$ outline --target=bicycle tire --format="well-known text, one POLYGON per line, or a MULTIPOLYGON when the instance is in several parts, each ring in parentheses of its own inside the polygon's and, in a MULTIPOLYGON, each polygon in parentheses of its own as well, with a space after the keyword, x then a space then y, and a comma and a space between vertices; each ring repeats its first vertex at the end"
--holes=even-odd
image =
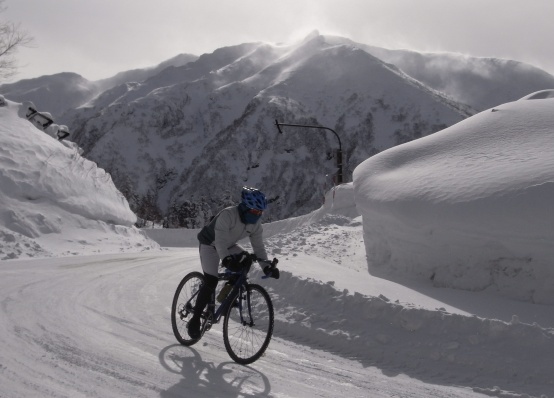
MULTIPOLYGON (((187 328, 188 322, 192 316, 192 312, 184 309, 185 305, 204 282, 204 275, 199 272, 191 272, 182 279, 177 288, 172 303, 171 317, 173 333, 180 344, 187 346, 191 346, 200 340, 200 338, 192 339, 188 334, 187 328)), ((196 302, 196 298, 191 301, 192 308, 196 302)))
POLYGON ((255 284, 248 284, 241 298, 238 292, 231 302, 235 303, 235 300, 240 299, 242 303, 242 314, 245 322, 241 323, 239 306, 235 304, 230 306, 227 310, 223 326, 223 334, 225 347, 230 357, 237 363, 246 365, 252 363, 261 357, 267 348, 272 337, 274 325, 274 311, 272 302, 268 293, 262 286, 255 284), (246 301, 249 297, 249 303, 246 301))

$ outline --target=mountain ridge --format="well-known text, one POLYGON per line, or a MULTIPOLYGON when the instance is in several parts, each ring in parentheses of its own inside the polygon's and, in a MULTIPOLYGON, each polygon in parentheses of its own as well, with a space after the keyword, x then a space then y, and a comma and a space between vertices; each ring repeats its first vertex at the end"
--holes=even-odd
MULTIPOLYGON (((188 203, 206 208, 200 218, 209 216, 220 207, 218 201, 243 184, 264 186, 270 196, 281 196, 267 216, 271 220, 309 211, 320 202, 325 184, 333 184, 328 177, 336 172, 333 152, 337 146, 332 136, 317 134, 287 134, 278 137, 274 124, 275 119, 291 123, 329 125, 339 130, 343 137, 345 157, 345 171, 348 176, 357 164, 372 154, 392 146, 439 130, 472 114, 471 110, 430 89, 375 57, 353 46, 329 44, 323 36, 315 36, 299 45, 278 47, 261 43, 231 47, 201 57, 196 61, 181 68, 180 80, 176 78, 176 70, 167 70, 135 87, 115 88, 102 95, 112 97, 96 109, 102 96, 89 108, 75 111, 71 125, 75 128, 76 141, 85 151, 85 155, 103 165, 125 192, 137 192, 155 202, 161 214, 168 214, 170 208, 188 203), (123 156, 116 149, 123 144, 136 150, 133 156, 123 156), (301 176, 297 169, 311 170, 308 176, 301 176), (217 169, 210 167, 219 163, 226 165, 217 169)), ((139 209, 142 198, 133 203, 139 209)))
POLYGON ((95 81, 91 81, 78 74, 71 72, 63 72, 52 75, 46 75, 30 79, 25 79, 12 83, 0 85, 0 93, 11 100, 17 102, 32 101, 39 110, 48 112, 63 122, 63 116, 66 111, 82 106, 100 94, 118 85, 136 81, 141 81, 156 74, 169 67, 180 66, 197 59, 197 56, 188 54, 180 54, 155 66, 141 69, 137 69, 121 72, 109 78, 95 81))
MULTIPOLYGON (((303 214, 318 206, 336 171, 336 139, 315 129, 289 130, 279 136, 274 125, 275 119, 285 123, 319 125, 335 129, 343 140, 344 170, 347 181, 357 164, 380 151, 441 130, 475 113, 485 103, 482 96, 467 104, 456 100, 459 96, 427 78, 406 67, 418 53, 383 49, 353 42, 349 39, 312 33, 304 39, 290 45, 274 45, 266 43, 246 43, 221 48, 181 65, 165 67, 142 81, 122 83, 104 91, 84 104, 68 110, 62 118, 72 131, 71 139, 84 149, 84 155, 108 171, 140 217, 165 220, 167 226, 199 226, 224 204, 232 202, 239 187, 244 184, 262 186, 269 196, 281 196, 266 217, 271 220, 303 214)), ((518 84, 488 95, 501 103, 508 102, 530 85, 518 84)), ((449 63, 455 81, 472 80, 474 76, 459 64, 457 73, 449 63)), ((529 81, 547 83, 549 74, 539 73, 544 79, 535 78, 537 69, 530 68, 529 81)), ((516 65, 498 61, 496 72, 516 65)), ((428 66, 434 58, 437 65, 447 55, 428 56, 428 66)), ((527 70, 517 68, 504 73, 512 77, 527 70)), ((503 79, 491 79, 490 86, 498 85, 503 79)))

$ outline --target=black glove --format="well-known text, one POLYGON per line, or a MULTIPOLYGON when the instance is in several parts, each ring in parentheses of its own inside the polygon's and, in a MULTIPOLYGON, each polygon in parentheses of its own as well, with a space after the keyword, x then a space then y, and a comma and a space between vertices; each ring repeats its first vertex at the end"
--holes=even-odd
POLYGON ((277 267, 267 266, 263 268, 263 273, 264 271, 265 276, 270 277, 275 279, 279 279, 280 275, 279 269, 277 267))
POLYGON ((222 261, 222 265, 227 268, 231 268, 237 266, 238 266, 239 262, 237 260, 234 255, 227 255, 222 261))

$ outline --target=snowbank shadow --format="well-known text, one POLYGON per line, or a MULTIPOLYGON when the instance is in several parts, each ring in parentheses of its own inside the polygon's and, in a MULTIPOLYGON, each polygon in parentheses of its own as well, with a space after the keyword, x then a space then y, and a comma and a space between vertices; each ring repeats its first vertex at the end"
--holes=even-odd
POLYGON ((532 303, 518 300, 500 295, 496 292, 482 291, 473 291, 444 287, 436 287, 429 283, 384 275, 372 275, 378 278, 402 285, 409 289, 440 302, 444 303, 445 305, 469 314, 484 318, 501 320, 505 322, 510 322, 514 316, 518 317, 522 323, 527 323, 531 324, 536 323, 545 328, 554 328, 554 314, 552 305, 532 303))
POLYGON ((393 303, 384 297, 369 296, 337 290, 330 284, 308 279, 301 279, 283 271, 281 280, 269 288, 276 314, 275 335, 321 350, 328 351, 347 358, 359 360, 364 366, 376 366, 386 374, 402 373, 428 383, 469 387, 489 395, 498 395, 497 391, 513 391, 519 394, 539 395, 552 392, 554 383, 549 363, 554 353, 554 331, 523 323, 516 317, 509 323, 498 320, 449 313, 442 310, 431 310, 393 303))

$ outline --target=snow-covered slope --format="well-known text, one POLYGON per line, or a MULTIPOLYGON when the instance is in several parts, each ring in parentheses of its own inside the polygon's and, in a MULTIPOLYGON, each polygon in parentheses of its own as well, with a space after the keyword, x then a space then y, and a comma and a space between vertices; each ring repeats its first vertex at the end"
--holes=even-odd
POLYGON ((116 75, 109 78, 95 81, 95 83, 101 92, 110 89, 119 85, 131 82, 141 82, 151 77, 156 75, 167 68, 174 67, 179 67, 196 60, 198 56, 190 54, 180 54, 155 66, 130 70, 117 73, 116 75))
MULTIPOLYGON (((474 290, 493 290, 514 298, 544 303, 554 303, 554 244, 554 98, 522 100, 502 105, 474 116, 436 134, 388 150, 363 162, 354 173, 357 203, 364 216, 364 236, 370 273, 390 278, 409 277, 432 281, 435 285, 474 290)), ((548 97, 542 92, 539 97, 548 97)))
POLYGON ((325 35, 326 41, 330 43, 353 45, 380 59, 385 62, 395 66, 411 77, 419 81, 423 84, 448 96, 455 101, 465 104, 478 111, 484 110, 503 103, 514 101, 531 92, 554 88, 554 76, 535 66, 513 60, 494 58, 477 57, 455 53, 424 53, 407 50, 393 50, 355 42, 344 37, 325 35))
POLYGON ((459 102, 467 104, 474 109, 482 111, 503 103, 514 101, 531 92, 554 88, 554 76, 534 66, 513 60, 471 57, 466 55, 449 53, 420 53, 403 50, 390 50, 368 46, 366 50, 384 61, 395 65, 410 76, 420 81, 428 86, 445 94, 459 102))
POLYGON ((57 141, 44 131, 39 130, 25 118, 25 110, 22 105, 1 99, 5 106, 0 107, 0 258, 5 259, 29 256, 94 253, 100 251, 96 244, 105 240, 106 250, 114 252, 131 250, 136 251, 158 247, 133 226, 136 217, 129 207, 127 201, 115 187, 109 174, 92 162, 81 157, 77 145, 57 141))

